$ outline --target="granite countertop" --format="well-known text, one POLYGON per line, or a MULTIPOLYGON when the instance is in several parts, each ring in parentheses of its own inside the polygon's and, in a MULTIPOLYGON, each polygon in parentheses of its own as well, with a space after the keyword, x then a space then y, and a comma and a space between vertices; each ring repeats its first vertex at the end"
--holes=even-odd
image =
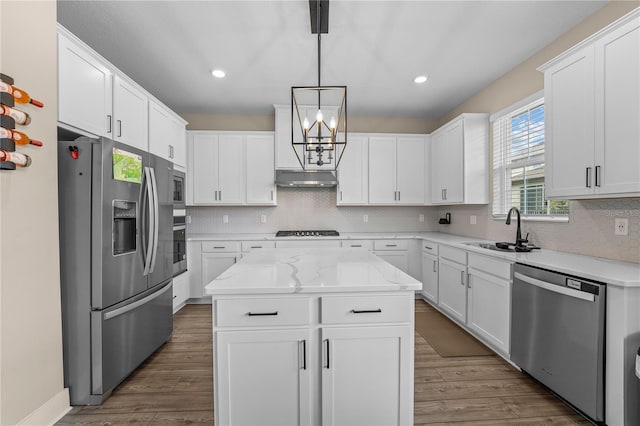
POLYGON ((234 294, 271 294, 304 293, 361 292, 384 291, 413 291, 422 289, 422 284, 402 271, 363 249, 345 248, 340 249, 330 248, 310 248, 306 249, 267 249, 249 253, 205 287, 205 295, 234 294))
POLYGON ((344 233, 336 237, 282 237, 276 238, 274 233, 264 234, 204 234, 188 235, 188 240, 193 241, 220 240, 245 241, 250 240, 316 240, 385 239, 415 239, 426 240, 455 247, 483 255, 542 268, 622 287, 640 287, 640 264, 613 260, 546 249, 535 250, 528 253, 520 253, 495 251, 476 246, 465 244, 467 243, 494 242, 484 239, 437 232, 377 232, 373 233, 344 233))

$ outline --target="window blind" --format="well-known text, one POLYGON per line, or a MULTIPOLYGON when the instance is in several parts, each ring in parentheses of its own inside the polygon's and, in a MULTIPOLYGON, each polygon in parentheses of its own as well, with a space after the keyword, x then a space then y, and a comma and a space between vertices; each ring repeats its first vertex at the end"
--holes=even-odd
POLYGON ((505 215, 511 207, 517 207, 523 215, 532 216, 543 216, 564 215, 568 214, 568 203, 561 201, 547 202, 544 191, 544 99, 539 98, 527 104, 493 118, 493 202, 492 211, 494 216, 505 215))

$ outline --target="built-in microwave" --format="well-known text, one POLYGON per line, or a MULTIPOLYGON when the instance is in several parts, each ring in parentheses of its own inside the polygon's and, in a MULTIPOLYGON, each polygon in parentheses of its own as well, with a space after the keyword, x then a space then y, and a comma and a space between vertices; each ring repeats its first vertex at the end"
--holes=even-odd
POLYGON ((173 201, 174 209, 185 209, 185 198, 186 194, 185 183, 185 173, 175 170, 173 172, 173 183, 172 187, 173 195, 173 201))

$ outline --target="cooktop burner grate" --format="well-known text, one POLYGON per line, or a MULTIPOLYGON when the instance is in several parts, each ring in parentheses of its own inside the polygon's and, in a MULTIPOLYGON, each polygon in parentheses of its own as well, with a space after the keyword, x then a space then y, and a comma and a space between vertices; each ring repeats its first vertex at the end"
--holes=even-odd
POLYGON ((338 231, 332 230, 284 230, 276 232, 276 237, 311 237, 334 236, 339 236, 338 231))

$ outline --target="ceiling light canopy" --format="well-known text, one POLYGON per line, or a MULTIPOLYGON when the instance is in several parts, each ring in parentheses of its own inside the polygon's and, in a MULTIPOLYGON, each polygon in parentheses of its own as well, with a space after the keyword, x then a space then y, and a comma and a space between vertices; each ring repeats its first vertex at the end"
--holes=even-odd
POLYGON ((414 82, 419 84, 424 83, 426 82, 428 78, 427 75, 420 75, 414 78, 414 82))
POLYGON ((215 69, 211 71, 211 73, 212 75, 217 78, 224 78, 226 75, 225 71, 224 71, 220 69, 215 69))
POLYGON ((318 82, 317 86, 297 86, 291 88, 291 100, 292 146, 301 165, 304 170, 311 169, 336 170, 347 144, 347 86, 321 86, 321 33, 328 33, 329 0, 309 0, 312 34, 317 34, 317 59, 318 63, 317 78, 318 82))

